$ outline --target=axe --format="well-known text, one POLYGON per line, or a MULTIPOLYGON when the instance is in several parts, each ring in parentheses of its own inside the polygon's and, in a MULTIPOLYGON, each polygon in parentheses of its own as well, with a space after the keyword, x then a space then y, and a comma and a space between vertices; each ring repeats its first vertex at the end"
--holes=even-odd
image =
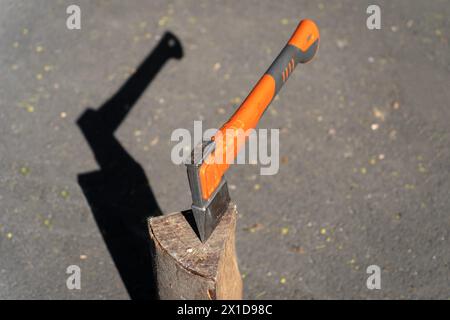
POLYGON ((203 141, 193 149, 190 157, 186 162, 188 178, 192 196, 192 210, 200 239, 204 243, 213 232, 227 208, 230 200, 227 184, 224 175, 244 145, 249 130, 256 128, 259 120, 273 99, 299 63, 306 63, 312 59, 318 49, 319 41, 319 31, 317 25, 312 20, 302 20, 286 45, 267 71, 255 86, 241 105, 227 122, 217 132, 210 141, 203 141), (240 133, 244 132, 244 140, 240 133))

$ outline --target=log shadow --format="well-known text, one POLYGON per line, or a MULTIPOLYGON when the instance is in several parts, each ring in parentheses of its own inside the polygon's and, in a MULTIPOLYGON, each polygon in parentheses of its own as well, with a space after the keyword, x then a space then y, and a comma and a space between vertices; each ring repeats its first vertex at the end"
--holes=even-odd
POLYGON ((88 202, 96 222, 112 258, 131 299, 152 299, 157 298, 150 242, 147 224, 148 217, 160 215, 161 211, 154 196, 146 175, 142 167, 124 148, 114 135, 115 132, 145 90, 169 59, 181 59, 183 55, 182 45, 174 34, 167 32, 154 49, 142 63, 136 71, 124 84, 113 97, 96 110, 88 108, 79 118, 76 122, 83 134, 91 149, 100 168, 99 170, 78 174, 78 182, 88 202))

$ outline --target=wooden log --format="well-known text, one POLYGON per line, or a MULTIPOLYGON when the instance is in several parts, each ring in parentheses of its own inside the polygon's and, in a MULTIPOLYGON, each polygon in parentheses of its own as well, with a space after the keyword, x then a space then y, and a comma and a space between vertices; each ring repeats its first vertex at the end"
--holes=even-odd
POLYGON ((227 211, 214 231, 206 242, 202 243, 196 233, 195 223, 191 210, 162 216, 149 218, 149 229, 153 245, 154 267, 158 292, 160 299, 198 299, 211 300, 242 299, 243 289, 242 279, 238 267, 235 246, 235 233, 237 212, 234 204, 230 203, 227 211))

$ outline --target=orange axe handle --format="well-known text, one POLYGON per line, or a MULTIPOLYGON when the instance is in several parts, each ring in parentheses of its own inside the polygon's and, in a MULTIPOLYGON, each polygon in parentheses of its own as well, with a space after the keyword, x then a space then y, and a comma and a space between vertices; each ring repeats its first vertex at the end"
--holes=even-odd
POLYGON ((238 137, 239 132, 244 132, 246 138, 249 129, 255 129, 259 120, 273 99, 299 63, 305 63, 311 60, 317 51, 319 42, 319 32, 318 28, 314 22, 310 20, 302 20, 287 44, 273 63, 256 85, 242 104, 230 119, 222 127, 213 138, 216 144, 216 148, 208 157, 199 169, 199 175, 202 194, 202 198, 205 200, 209 199, 219 185, 224 174, 237 156, 240 150, 246 141, 238 137))

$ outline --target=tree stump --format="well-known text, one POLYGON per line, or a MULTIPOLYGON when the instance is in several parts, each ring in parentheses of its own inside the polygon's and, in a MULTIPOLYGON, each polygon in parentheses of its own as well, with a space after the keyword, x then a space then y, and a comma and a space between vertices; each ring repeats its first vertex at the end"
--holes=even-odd
POLYGON ((230 203, 219 224, 206 242, 202 243, 197 235, 194 219, 191 211, 180 212, 149 219, 149 230, 153 245, 154 265, 157 286, 160 299, 200 299, 209 300, 242 299, 243 288, 242 279, 238 267, 235 249, 235 233, 237 212, 235 204, 230 203))

